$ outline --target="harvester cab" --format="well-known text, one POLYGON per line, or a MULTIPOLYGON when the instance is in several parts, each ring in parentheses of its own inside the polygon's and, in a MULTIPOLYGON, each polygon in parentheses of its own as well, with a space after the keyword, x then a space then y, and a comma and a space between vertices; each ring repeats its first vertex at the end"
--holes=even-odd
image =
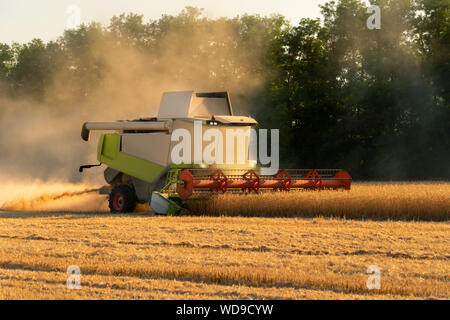
MULTIPOLYGON (((109 185, 109 207, 112 212, 132 212, 138 203, 149 203, 151 208, 158 214, 178 214, 183 208, 183 202, 198 192, 225 192, 230 189, 245 192, 257 192, 261 190, 320 189, 327 188, 340 189, 350 189, 351 177, 343 170, 281 170, 274 175, 262 176, 250 154, 250 134, 238 150, 239 143, 233 144, 230 151, 229 145, 216 141, 218 137, 209 137, 210 144, 201 142, 208 135, 206 131, 213 128, 221 136, 227 136, 229 129, 247 132, 258 123, 252 117, 234 116, 228 92, 211 92, 203 93, 191 91, 183 92, 165 92, 162 97, 157 117, 115 122, 87 122, 83 124, 81 135, 83 140, 88 141, 92 130, 115 132, 100 134, 96 156, 100 164, 105 164, 104 178, 109 185), (203 161, 202 155, 207 151, 211 153, 211 143, 215 146, 214 151, 215 159, 225 159, 232 152, 234 160, 239 157, 239 161, 203 161)), ((80 166, 81 171, 96 165, 80 166)))

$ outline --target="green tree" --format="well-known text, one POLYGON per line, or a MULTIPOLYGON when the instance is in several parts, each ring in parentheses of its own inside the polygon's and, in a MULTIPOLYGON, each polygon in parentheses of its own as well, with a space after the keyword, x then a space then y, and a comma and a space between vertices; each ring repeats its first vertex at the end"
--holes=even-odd
POLYGON ((9 70, 10 70, 13 58, 13 53, 10 47, 6 44, 4 44, 0 43, 0 94, 6 94, 7 92, 8 82, 8 78, 9 70))
POLYGON ((91 23, 87 25, 83 24, 78 29, 70 30, 66 30, 58 42, 63 51, 64 59, 58 69, 59 73, 58 76, 63 82, 60 86, 68 90, 64 93, 64 99, 70 101, 76 101, 82 99, 91 95, 102 81, 107 70, 104 60, 105 50, 113 50, 113 46, 105 29, 98 23, 91 23))
POLYGON ((51 58, 47 53, 45 44, 39 39, 33 39, 30 43, 22 45, 14 44, 13 47, 15 64, 10 69, 8 77, 11 79, 15 96, 29 96, 41 100, 44 98, 46 89, 50 83, 51 79, 51 71, 52 63, 51 58))

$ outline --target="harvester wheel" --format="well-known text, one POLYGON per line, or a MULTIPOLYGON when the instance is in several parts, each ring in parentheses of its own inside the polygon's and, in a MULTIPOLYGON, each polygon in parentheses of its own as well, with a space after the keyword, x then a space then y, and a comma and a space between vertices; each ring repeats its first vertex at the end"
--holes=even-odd
POLYGON ((115 186, 110 193, 109 202, 110 213, 124 213, 133 212, 135 209, 137 201, 135 193, 132 187, 125 184, 115 186))

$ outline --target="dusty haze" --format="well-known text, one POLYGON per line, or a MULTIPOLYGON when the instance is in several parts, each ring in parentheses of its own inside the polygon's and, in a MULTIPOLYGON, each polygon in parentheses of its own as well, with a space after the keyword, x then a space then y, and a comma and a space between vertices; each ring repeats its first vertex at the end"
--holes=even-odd
MULTIPOLYGON (((95 188, 104 184, 103 169, 95 168, 80 174, 77 169, 81 164, 96 163, 96 148, 98 133, 94 133, 88 143, 80 139, 81 124, 86 121, 108 121, 156 116, 161 96, 164 91, 175 91, 188 90, 209 91, 226 90, 230 92, 236 114, 248 109, 244 97, 260 86, 262 80, 253 76, 252 69, 257 67, 263 53, 238 50, 232 47, 221 47, 214 44, 214 38, 233 39, 237 37, 235 31, 225 25, 217 24, 209 30, 198 30, 189 34, 174 32, 168 33, 151 55, 134 46, 117 46, 117 42, 107 37, 98 37, 88 54, 73 60, 78 65, 63 65, 56 71, 42 101, 38 102, 23 97, 15 99, 0 96, 0 165, 3 184, 0 200, 0 208, 31 210, 43 208, 43 203, 55 196, 66 194, 65 199, 71 194, 95 188), (83 70, 92 60, 102 62, 102 80, 85 89, 85 81, 74 81, 74 71, 83 79, 83 70), (35 199, 24 204, 23 199, 35 199), (10 201, 16 201, 13 207, 10 201)), ((96 210, 100 208, 94 201, 87 210, 96 210)))

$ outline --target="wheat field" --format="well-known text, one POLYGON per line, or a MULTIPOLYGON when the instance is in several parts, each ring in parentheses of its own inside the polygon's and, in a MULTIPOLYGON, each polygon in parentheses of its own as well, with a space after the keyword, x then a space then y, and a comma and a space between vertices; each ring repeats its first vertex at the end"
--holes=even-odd
POLYGON ((125 215, 73 213, 34 213, 0 212, 0 299, 428 299, 450 299, 449 233, 450 225, 445 222, 363 221, 321 218, 306 219, 290 218, 191 217, 160 217, 142 213, 125 215), (81 268, 81 290, 70 290, 66 287, 67 267, 75 264, 81 268), (369 276, 366 271, 369 265, 378 265, 381 270, 381 289, 369 290, 365 284, 369 276))
POLYGON ((446 221, 450 220, 450 183, 443 182, 379 183, 353 183, 351 191, 306 191, 274 192, 255 194, 218 194, 207 199, 203 196, 189 201, 189 215, 264 217, 332 217, 354 219, 388 220, 407 220, 446 221))

